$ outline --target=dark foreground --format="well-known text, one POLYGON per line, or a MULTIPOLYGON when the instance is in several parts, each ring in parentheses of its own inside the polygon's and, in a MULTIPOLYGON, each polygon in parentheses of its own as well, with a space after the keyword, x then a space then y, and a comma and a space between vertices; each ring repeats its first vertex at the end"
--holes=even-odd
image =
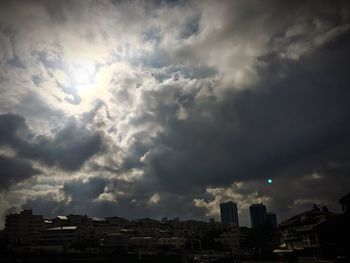
POLYGON ((189 261, 183 261, 182 257, 176 256, 163 255, 151 256, 144 256, 140 257, 137 255, 130 255, 126 254, 122 255, 88 255, 66 254, 27 254, 10 254, 0 255, 0 262, 49 262, 108 262, 136 262, 140 263, 163 262, 171 263, 180 262, 191 262, 189 261))
MULTIPOLYGON (((164 254, 152 255, 128 254, 113 254, 109 255, 99 254, 82 254, 60 253, 61 254, 53 253, 9 253, 0 255, 0 262, 34 262, 32 263, 46 262, 105 262, 109 263, 114 262, 127 263, 131 262, 144 263, 193 263, 205 263, 209 262, 228 263, 259 262, 257 261, 252 261, 242 260, 232 256, 216 257, 203 254, 199 257, 193 254, 182 254, 168 255, 164 254)), ((262 261, 265 262, 284 262, 282 261, 262 261)))

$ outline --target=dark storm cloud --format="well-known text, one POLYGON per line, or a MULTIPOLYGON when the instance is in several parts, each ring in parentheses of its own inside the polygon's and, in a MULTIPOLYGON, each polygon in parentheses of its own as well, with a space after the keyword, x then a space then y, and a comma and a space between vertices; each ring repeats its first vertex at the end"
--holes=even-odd
POLYGON ((0 115, 0 142, 3 144, 17 144, 17 131, 21 130, 25 130, 27 127, 24 118, 18 115, 14 114, 4 114, 0 115))
POLYGON ((87 180, 77 180, 68 182, 64 184, 62 190, 72 198, 72 202, 76 203, 78 207, 83 201, 90 200, 97 198, 101 193, 103 193, 105 187, 108 183, 107 179, 95 177, 96 178, 91 178, 87 180))
POLYGON ((33 168, 32 168, 31 164, 27 162, 13 158, 4 157, 0 156, 0 168, 1 172, 0 179, 0 190, 2 190, 8 188, 11 184, 30 177, 36 174, 40 173, 41 172, 37 170, 33 168))
POLYGON ((270 60, 268 69, 263 70, 263 80, 259 85, 259 90, 250 90, 239 92, 228 92, 221 103, 212 98, 199 102, 192 101, 193 105, 188 119, 180 120, 173 118, 169 120, 164 116, 173 116, 176 109, 163 104, 161 99, 164 94, 159 94, 159 98, 153 100, 158 102, 159 121, 166 120, 167 134, 156 139, 157 149, 148 155, 147 170, 150 176, 156 176, 167 189, 190 189, 194 186, 219 185, 226 185, 235 180, 246 180, 261 179, 290 172, 302 174, 316 170, 322 170, 329 160, 343 162, 349 160, 348 150, 350 143, 348 136, 350 129, 350 107, 348 101, 350 100, 349 81, 346 69, 350 66, 347 58, 350 54, 347 47, 350 43, 348 33, 322 48, 313 54, 298 61, 285 60, 276 57, 270 60))
POLYGON ((102 148, 102 141, 99 134, 92 133, 72 121, 55 134, 53 138, 34 134, 29 129, 24 118, 18 115, 9 113, 0 115, 0 140, 1 144, 10 146, 16 151, 19 156, 30 159, 38 160, 47 165, 60 167, 67 170, 76 170, 88 159, 102 148))
POLYGON ((193 207, 192 201, 195 195, 189 195, 169 194, 165 193, 160 196, 160 201, 156 204, 150 204, 146 198, 142 199, 132 198, 121 198, 116 202, 105 202, 93 203, 90 207, 90 212, 96 215, 111 216, 116 215, 131 219, 144 218, 148 217, 160 219, 165 216, 169 218, 174 218, 180 216, 182 220, 190 219, 195 220, 199 220, 203 219, 203 213, 201 210, 195 209, 193 207))
POLYGON ((39 196, 28 200, 21 207, 32 207, 36 213, 40 213, 47 217, 53 217, 61 213, 66 214, 73 213, 104 217, 111 216, 119 216, 131 219, 150 217, 159 219, 165 216, 172 218, 176 217, 180 215, 182 219, 203 219, 203 211, 197 209, 193 209, 192 201, 195 195, 181 195, 169 193, 164 193, 160 196, 160 200, 155 205, 148 201, 151 196, 149 188, 141 187, 135 191, 135 188, 132 195, 127 194, 119 196, 115 201, 102 200, 98 200, 98 196, 103 193, 104 188, 112 183, 110 181, 99 178, 91 178, 88 180, 77 180, 64 184, 60 191, 69 197, 69 201, 59 201, 49 196, 39 196), (146 189, 149 192, 141 192, 146 189))
MULTIPOLYGON (((65 207, 62 203, 51 197, 53 196, 50 195, 46 195, 48 196, 34 198, 26 200, 25 204, 22 205, 23 208, 33 209, 35 214, 39 214, 44 216, 46 218, 51 219, 49 218, 54 218, 58 215, 67 215, 73 212, 65 207)), ((8 209, 9 211, 13 210, 15 213, 17 209, 14 207, 12 207, 8 209)))

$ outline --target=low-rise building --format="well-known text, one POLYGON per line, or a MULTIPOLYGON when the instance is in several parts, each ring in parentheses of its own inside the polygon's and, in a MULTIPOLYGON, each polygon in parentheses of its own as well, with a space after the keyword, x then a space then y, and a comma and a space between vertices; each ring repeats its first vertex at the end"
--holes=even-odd
POLYGON ((71 226, 75 226, 88 225, 91 221, 92 220, 88 218, 87 215, 76 215, 70 214, 72 215, 68 215, 67 217, 69 221, 69 225, 71 226))
POLYGON ((321 248, 319 232, 316 229, 317 226, 336 216, 336 214, 330 212, 326 209, 321 210, 315 206, 312 210, 304 212, 293 217, 283 222, 279 225, 281 233, 281 247, 285 249, 287 252, 292 251, 296 252, 298 255, 311 256, 317 257, 321 256, 321 248))
POLYGON ((113 233, 115 228, 110 228, 109 225, 108 221, 104 218, 93 217, 88 221, 90 221, 89 225, 94 231, 94 235, 95 235, 97 239, 99 239, 105 235, 109 233, 113 233))
POLYGON ((113 217, 107 217, 106 219, 110 227, 111 226, 112 226, 124 228, 131 228, 135 226, 137 224, 133 221, 131 221, 127 219, 121 217, 117 217, 115 216, 113 217))
POLYGON ((162 224, 161 223, 160 221, 154 219, 146 218, 141 218, 143 219, 139 219, 135 222, 141 227, 146 228, 160 228, 162 224))
POLYGON ((224 250, 237 251, 242 250, 246 241, 248 238, 248 228, 242 227, 238 228, 232 228, 228 231, 223 232, 220 236, 220 237, 215 239, 217 243, 218 242, 219 242, 224 250))
POLYGON ((150 237, 133 237, 129 239, 129 247, 133 249, 145 249, 147 250, 154 249, 159 245, 159 241, 158 238, 150 237))
POLYGON ((186 239, 182 237, 161 237, 163 238, 159 238, 159 246, 162 247, 170 248, 175 249, 181 249, 185 248, 186 243, 186 239))
POLYGON ((51 228, 56 227, 67 226, 69 225, 69 221, 67 216, 65 216, 59 215, 61 216, 57 216, 57 217, 50 220, 52 223, 51 227, 48 228, 51 228))
POLYGON ((10 243, 18 245, 25 245, 30 244, 34 242, 39 239, 40 232, 44 225, 44 221, 42 215, 33 215, 32 209, 26 209, 17 214, 10 214, 6 216, 5 225, 5 234, 9 240, 10 243))
POLYGON ((144 236, 159 237, 160 235, 160 229, 155 227, 145 227, 139 226, 136 230, 136 236, 144 236))
POLYGON ((126 236, 120 233, 110 233, 112 234, 108 234, 102 238, 100 242, 101 246, 104 250, 105 251, 111 251, 109 252, 118 251, 126 251, 128 247, 129 243, 129 238, 126 236))
POLYGON ((40 234, 40 239, 39 243, 41 244, 50 245, 69 245, 75 242, 76 242, 77 234, 77 226, 63 226, 61 227, 56 227, 42 230, 40 234))

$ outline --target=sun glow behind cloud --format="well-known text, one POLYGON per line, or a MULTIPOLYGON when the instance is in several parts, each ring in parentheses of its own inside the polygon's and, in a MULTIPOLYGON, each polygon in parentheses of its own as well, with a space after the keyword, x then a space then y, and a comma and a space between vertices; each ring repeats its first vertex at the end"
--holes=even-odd
POLYGON ((73 65, 72 70, 72 76, 74 83, 78 86, 82 86, 91 83, 93 79, 95 72, 95 67, 92 61, 91 61, 85 60, 87 61, 79 61, 73 65))
POLYGON ((79 115, 92 109, 95 101, 99 99, 105 99, 106 94, 108 91, 114 64, 108 64, 105 58, 94 52, 89 52, 89 54, 79 54, 72 57, 68 55, 63 55, 65 62, 65 70, 69 83, 68 88, 72 94, 75 93, 79 98, 79 103, 75 104, 65 103, 65 108, 68 114, 79 115))
POLYGON ((69 68, 70 77, 72 84, 73 88, 75 88, 78 92, 80 96, 83 96, 92 91, 96 86, 98 78, 98 69, 95 62, 93 60, 87 59, 77 59, 79 60, 74 60, 70 63, 69 68))

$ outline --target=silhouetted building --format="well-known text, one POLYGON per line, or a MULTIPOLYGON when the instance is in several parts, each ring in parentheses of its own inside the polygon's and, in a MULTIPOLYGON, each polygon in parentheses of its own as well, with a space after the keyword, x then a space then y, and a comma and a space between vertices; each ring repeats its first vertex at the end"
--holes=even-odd
POLYGON ((129 239, 129 244, 130 248, 135 249, 152 249, 156 248, 159 244, 159 240, 158 238, 150 237, 146 236, 148 237, 133 237, 129 239))
POLYGON ((253 204, 249 207, 250 211, 250 215, 251 225, 252 228, 257 228, 266 225, 267 219, 267 217, 266 206, 261 203, 259 204, 253 204))
POLYGON ((112 252, 116 250, 119 251, 127 251, 129 243, 129 237, 126 236, 121 233, 109 233, 100 240, 101 247, 106 251, 112 251, 112 252))
POLYGON ((43 227, 44 222, 42 215, 33 215, 32 209, 26 209, 17 214, 10 214, 6 216, 5 227, 5 233, 8 238, 10 243, 15 244, 30 244, 38 239, 39 239, 39 235, 40 231, 43 227))
POLYGON ((243 249, 246 242, 248 238, 249 229, 246 227, 240 227, 238 228, 234 228, 224 232, 220 234, 219 238, 214 239, 217 242, 221 244, 222 249, 232 251, 236 251, 236 252, 243 249))
POLYGON ((56 216, 58 217, 54 218, 51 220, 49 221, 52 221, 52 226, 47 228, 59 227, 64 226, 68 226, 69 224, 69 220, 67 216, 56 216))
POLYGON ((267 224, 268 226, 277 227, 278 223, 277 224, 277 219, 276 214, 272 213, 267 213, 267 224))
POLYGON ((57 227, 46 229, 41 231, 40 240, 40 244, 49 245, 49 246, 56 245, 68 245, 74 243, 76 239, 77 235, 77 226, 60 226, 62 227, 57 227))
POLYGON ((227 225, 231 225, 235 227, 239 227, 238 213, 237 204, 233 202, 229 201, 230 202, 222 203, 220 205, 220 209, 221 221, 222 223, 227 225))
POLYGON ((350 192, 348 194, 342 197, 339 201, 341 205, 344 212, 342 214, 330 217, 325 221, 316 226, 315 226, 319 239, 320 244, 322 248, 323 254, 326 258, 334 259, 339 256, 346 257, 348 261, 345 262, 350 262, 350 247, 349 243, 350 231, 350 192))
POLYGON ((321 240, 322 238, 318 229, 318 228, 331 220, 335 219, 337 215, 328 211, 319 209, 314 206, 314 209, 304 212, 293 217, 283 222, 279 225, 281 233, 281 247, 285 248, 288 253, 292 252, 299 256, 314 257, 322 257, 324 253, 321 240))
POLYGON ((76 226, 87 225, 89 222, 89 217, 88 219, 87 215, 71 215, 73 214, 67 216, 67 217, 69 221, 69 225, 72 226, 76 226))
POLYGON ((109 225, 118 226, 122 227, 123 226, 130 226, 134 224, 130 221, 126 219, 119 217, 107 217, 106 219, 109 225))
POLYGON ((159 245, 164 248, 181 249, 185 248, 186 240, 186 238, 180 237, 162 237, 164 238, 159 238, 159 245))
POLYGON ((339 201, 340 205, 341 203, 342 209, 345 212, 349 212, 350 210, 350 191, 348 194, 342 197, 339 201))

